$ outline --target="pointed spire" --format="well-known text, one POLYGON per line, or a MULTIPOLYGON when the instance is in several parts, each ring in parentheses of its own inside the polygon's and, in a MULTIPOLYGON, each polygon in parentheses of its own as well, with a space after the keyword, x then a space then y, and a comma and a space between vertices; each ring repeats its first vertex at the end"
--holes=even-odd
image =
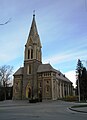
POLYGON ((38 34, 36 23, 35 18, 35 9, 33 12, 33 18, 30 30, 30 32, 29 36, 33 36, 37 34, 38 34))

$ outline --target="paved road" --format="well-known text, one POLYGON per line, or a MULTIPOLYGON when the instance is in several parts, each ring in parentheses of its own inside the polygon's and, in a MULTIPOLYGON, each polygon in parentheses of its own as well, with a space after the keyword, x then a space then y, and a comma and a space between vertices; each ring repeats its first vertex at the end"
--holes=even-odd
POLYGON ((73 104, 74 106, 74 103, 59 101, 48 101, 50 102, 45 101, 41 103, 35 103, 31 104, 26 101, 24 102, 19 101, 21 102, 10 102, 4 103, 3 101, 3 104, 0 104, 0 120, 82 120, 87 119, 87 114, 83 113, 80 113, 69 110, 68 107, 72 106, 73 104))

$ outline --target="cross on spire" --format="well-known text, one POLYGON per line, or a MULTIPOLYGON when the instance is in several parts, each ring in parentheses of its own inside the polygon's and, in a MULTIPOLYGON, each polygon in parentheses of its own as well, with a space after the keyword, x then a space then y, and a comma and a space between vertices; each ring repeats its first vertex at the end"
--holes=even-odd
POLYGON ((35 16, 35 10, 33 10, 33 16, 35 16))

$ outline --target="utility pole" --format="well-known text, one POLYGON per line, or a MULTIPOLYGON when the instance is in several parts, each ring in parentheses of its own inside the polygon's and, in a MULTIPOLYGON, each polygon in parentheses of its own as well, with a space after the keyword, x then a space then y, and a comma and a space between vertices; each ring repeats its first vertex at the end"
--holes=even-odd
POLYGON ((79 73, 77 72, 76 71, 77 80, 77 84, 78 84, 77 88, 78 92, 78 100, 80 103, 80 73, 79 75, 80 71, 79 73))
POLYGON ((78 79, 78 91, 79 101, 80 103, 80 72, 79 70, 78 79))

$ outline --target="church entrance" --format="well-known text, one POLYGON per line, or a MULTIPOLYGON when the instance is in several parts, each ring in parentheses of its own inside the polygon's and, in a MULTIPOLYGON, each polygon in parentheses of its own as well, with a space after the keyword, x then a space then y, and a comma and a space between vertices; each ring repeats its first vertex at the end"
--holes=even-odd
POLYGON ((31 87, 29 82, 26 87, 26 97, 27 99, 31 97, 31 87))

